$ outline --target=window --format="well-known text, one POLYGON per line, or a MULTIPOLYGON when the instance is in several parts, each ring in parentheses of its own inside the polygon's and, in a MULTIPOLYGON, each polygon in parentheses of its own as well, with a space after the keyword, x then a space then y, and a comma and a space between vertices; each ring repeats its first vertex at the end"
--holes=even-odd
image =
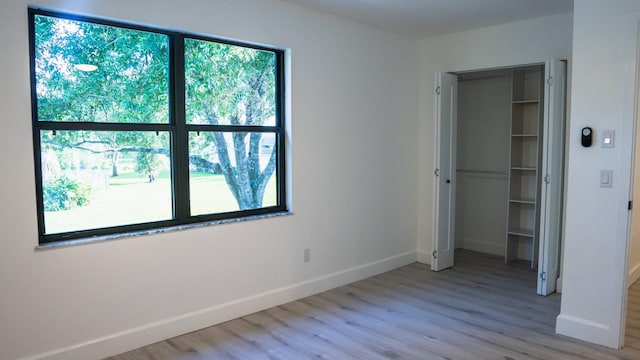
POLYGON ((283 54, 280 50, 187 34, 39 10, 30 8, 30 33, 33 131, 40 243, 115 234, 286 211, 284 173, 283 54))

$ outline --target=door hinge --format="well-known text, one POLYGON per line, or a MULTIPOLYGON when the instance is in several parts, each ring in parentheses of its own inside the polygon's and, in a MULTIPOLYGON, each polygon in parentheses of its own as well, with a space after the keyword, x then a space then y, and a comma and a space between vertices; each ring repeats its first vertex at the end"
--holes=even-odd
POLYGON ((628 210, 632 210, 633 206, 633 202, 631 201, 629 201, 628 204, 628 210))
POLYGON ((437 178, 439 175, 439 169, 435 169, 434 174, 437 178))
POLYGON ((541 280, 546 280, 546 272, 541 272, 539 276, 541 280))
POLYGON ((544 182, 547 184, 550 184, 551 181, 550 176, 549 174, 546 174, 544 178, 544 182))
POLYGON ((435 259, 437 259, 438 252, 434 250, 432 254, 432 257, 435 259))
POLYGON ((549 85, 553 85, 553 77, 548 77, 546 83, 549 85))
POLYGON ((438 95, 440 95, 441 91, 441 87, 439 86, 437 86, 435 90, 435 93, 438 95))

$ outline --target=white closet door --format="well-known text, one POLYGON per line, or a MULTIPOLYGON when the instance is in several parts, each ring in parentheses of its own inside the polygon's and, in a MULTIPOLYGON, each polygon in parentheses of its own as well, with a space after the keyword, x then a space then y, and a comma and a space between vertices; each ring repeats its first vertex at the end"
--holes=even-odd
POLYGON ((434 250, 432 255, 431 270, 439 271, 453 266, 455 246, 454 242, 455 214, 455 195, 456 143, 455 139, 456 129, 457 103, 457 76, 445 73, 437 73, 436 78, 435 119, 436 123, 435 141, 436 145, 435 158, 436 168, 434 172, 435 178, 434 241, 434 250))
POLYGON ((545 63, 545 85, 544 118, 542 152, 542 181, 540 201, 540 216, 538 278, 537 294, 545 296, 555 291, 559 268, 559 260, 562 217, 564 138, 564 128, 566 67, 564 62, 557 60, 550 60, 545 63))

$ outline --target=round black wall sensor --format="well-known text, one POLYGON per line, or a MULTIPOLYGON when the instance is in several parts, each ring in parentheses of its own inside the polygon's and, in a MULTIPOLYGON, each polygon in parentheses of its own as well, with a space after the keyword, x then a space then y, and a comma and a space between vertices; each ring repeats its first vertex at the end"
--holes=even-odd
POLYGON ((593 132, 591 128, 589 127, 584 127, 581 132, 581 143, 583 147, 590 147, 592 144, 592 136, 593 132))

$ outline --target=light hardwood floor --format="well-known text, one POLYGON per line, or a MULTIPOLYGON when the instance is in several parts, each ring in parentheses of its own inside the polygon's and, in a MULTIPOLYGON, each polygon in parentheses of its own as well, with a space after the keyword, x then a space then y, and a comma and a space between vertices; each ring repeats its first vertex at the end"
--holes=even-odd
POLYGON ((242 359, 487 359, 640 359, 640 283, 630 289, 626 347, 618 351, 589 344, 554 334, 555 320, 560 308, 560 294, 543 297, 535 295, 536 274, 523 264, 504 264, 502 258, 465 251, 457 251, 454 268, 437 273, 431 272, 428 266, 416 263, 332 290, 109 358, 113 360, 156 359, 242 359))

